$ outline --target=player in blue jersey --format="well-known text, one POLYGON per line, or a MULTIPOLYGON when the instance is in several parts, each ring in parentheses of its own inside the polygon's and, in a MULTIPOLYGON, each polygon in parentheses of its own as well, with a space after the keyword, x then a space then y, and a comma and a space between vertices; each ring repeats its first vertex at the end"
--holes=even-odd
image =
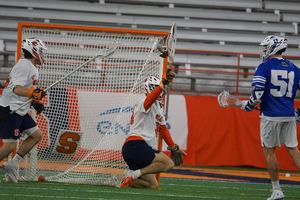
POLYGON ((296 166, 300 171, 300 153, 298 149, 297 133, 296 129, 294 105, 294 100, 297 90, 300 89, 300 69, 291 62, 281 57, 287 46, 287 39, 280 36, 272 35, 265 38, 260 44, 262 62, 258 67, 255 73, 252 84, 253 90, 249 100, 243 101, 241 109, 248 112, 254 110, 255 105, 260 104, 260 118, 261 116, 260 128, 261 142, 266 161, 267 169, 269 173, 273 188, 272 196, 268 198, 268 200, 279 199, 283 199, 284 195, 279 184, 279 168, 275 153, 276 146, 285 145, 287 151, 294 161, 296 166))

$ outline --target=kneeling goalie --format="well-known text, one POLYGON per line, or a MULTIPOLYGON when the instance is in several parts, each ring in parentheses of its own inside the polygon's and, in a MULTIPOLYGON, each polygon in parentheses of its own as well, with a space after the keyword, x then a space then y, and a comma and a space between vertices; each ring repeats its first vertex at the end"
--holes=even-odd
POLYGON ((168 82, 172 82, 175 75, 173 72, 167 71, 161 80, 154 76, 148 77, 144 82, 144 88, 146 92, 146 96, 138 100, 134 106, 130 124, 131 124, 129 135, 124 144, 122 150, 123 157, 130 169, 122 180, 120 186, 121 188, 125 187, 154 189, 158 187, 158 183, 155 177, 155 173, 167 172, 173 169, 174 165, 180 165, 182 162, 182 155, 186 156, 187 154, 179 148, 179 146, 174 143, 166 126, 166 121, 164 120, 163 105, 162 101, 165 93, 164 90, 168 82), (156 149, 157 145, 157 133, 162 134, 162 137, 169 147, 168 150, 171 150, 173 161, 166 155, 162 152, 156 149))

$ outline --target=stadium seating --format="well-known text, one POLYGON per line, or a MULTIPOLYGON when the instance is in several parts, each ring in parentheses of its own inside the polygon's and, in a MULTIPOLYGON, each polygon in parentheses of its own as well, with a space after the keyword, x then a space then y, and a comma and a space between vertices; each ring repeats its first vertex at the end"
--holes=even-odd
POLYGON ((285 54, 300 67, 300 56, 299 52, 300 40, 298 25, 300 18, 299 10, 300 4, 292 0, 282 1, 232 0, 184 0, 129 0, 125 1, 119 0, 91 0, 87 1, 55 0, 0 0, 0 83, 4 83, 8 72, 15 62, 15 57, 17 38, 17 27, 19 21, 28 22, 62 24, 115 28, 169 31, 171 25, 176 21, 178 28, 178 37, 174 64, 174 68, 178 75, 173 84, 173 92, 197 94, 205 92, 210 93, 217 93, 225 89, 230 92, 249 93, 253 74, 257 66, 261 61, 258 54, 258 45, 265 36, 272 34, 283 35, 287 37, 289 42, 289 48, 285 54))

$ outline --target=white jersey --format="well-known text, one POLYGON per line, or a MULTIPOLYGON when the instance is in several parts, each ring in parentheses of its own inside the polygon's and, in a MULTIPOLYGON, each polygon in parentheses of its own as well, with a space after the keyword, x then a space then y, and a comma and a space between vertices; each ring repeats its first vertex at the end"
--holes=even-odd
MULTIPOLYGON (((12 69, 8 76, 6 84, 2 94, 0 97, 0 105, 4 107, 9 106, 10 106, 10 110, 14 110, 18 108, 25 102, 29 100, 29 97, 16 95, 13 91, 14 86, 19 85, 24 87, 28 89, 33 86, 38 84, 38 69, 27 59, 20 59, 12 69)), ((16 112, 18 114, 22 116, 24 116, 28 111, 30 107, 30 103, 28 103, 28 104, 24 106, 16 112)))
POLYGON ((142 137, 147 144, 152 147, 157 148, 158 145, 157 134, 159 130, 159 126, 164 124, 165 126, 166 122, 164 118, 163 107, 164 106, 160 105, 159 101, 155 101, 150 108, 146 111, 145 112, 144 103, 146 97, 143 97, 138 100, 134 106, 131 120, 131 124, 130 131, 128 135, 129 136, 138 136, 142 137))

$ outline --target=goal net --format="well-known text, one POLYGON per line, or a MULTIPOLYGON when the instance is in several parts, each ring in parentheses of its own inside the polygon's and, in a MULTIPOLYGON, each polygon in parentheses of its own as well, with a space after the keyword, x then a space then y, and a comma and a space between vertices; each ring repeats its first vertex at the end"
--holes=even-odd
MULTIPOLYGON (((45 62, 39 69, 39 80, 38 87, 46 88, 94 56, 113 41, 116 40, 119 45, 112 56, 103 59, 97 58, 49 90, 47 95, 43 100, 45 108, 42 114, 35 116, 37 124, 43 133, 43 138, 23 160, 20 164, 20 181, 36 181, 40 175, 47 181, 116 186, 128 167, 122 158, 121 149, 129 131, 132 108, 136 100, 144 94, 143 80, 151 75, 161 77, 165 61, 159 56, 160 52, 156 48, 156 43, 169 33, 162 32, 129 30, 88 27, 82 27, 42 24, 19 23, 19 41, 26 38, 36 37, 44 41, 48 49, 44 56, 45 62)), ((18 54, 20 51, 20 43, 18 43, 18 54)), ((19 141, 20 145, 24 138, 19 141)))

